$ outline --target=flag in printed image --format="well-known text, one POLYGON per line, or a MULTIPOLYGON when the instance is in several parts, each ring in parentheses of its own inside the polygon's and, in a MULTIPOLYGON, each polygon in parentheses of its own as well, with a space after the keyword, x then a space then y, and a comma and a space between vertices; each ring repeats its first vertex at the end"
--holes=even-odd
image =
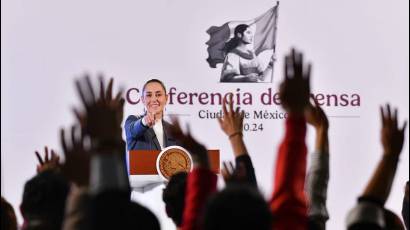
POLYGON ((254 46, 255 54, 258 55, 265 50, 274 50, 275 46, 276 28, 279 2, 277 5, 270 9, 266 12, 260 16, 252 20, 244 21, 231 21, 226 23, 221 26, 213 26, 208 29, 207 32, 210 36, 210 40, 205 43, 209 46, 207 49, 209 56, 206 61, 209 63, 210 67, 215 68, 218 63, 223 63, 226 55, 223 49, 227 41, 234 36, 234 31, 235 27, 241 24, 246 24, 254 29, 254 46))

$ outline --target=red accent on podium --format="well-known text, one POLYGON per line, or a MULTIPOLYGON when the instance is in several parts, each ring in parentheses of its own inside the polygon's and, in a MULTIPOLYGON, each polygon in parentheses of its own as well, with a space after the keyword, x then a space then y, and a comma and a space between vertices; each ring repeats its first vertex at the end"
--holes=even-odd
MULTIPOLYGON (((156 161, 158 156, 160 152, 159 150, 130 150, 129 153, 129 163, 130 175, 158 175, 156 167, 156 161)), ((213 172, 218 173, 220 172, 220 155, 219 150, 208 150, 208 155, 210 163, 211 169, 213 172)))

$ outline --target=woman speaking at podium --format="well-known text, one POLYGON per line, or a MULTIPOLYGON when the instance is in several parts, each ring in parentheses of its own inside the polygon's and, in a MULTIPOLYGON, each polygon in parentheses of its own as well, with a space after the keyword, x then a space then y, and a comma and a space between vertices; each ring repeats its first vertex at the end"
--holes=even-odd
MULTIPOLYGON (((141 101, 144 105, 144 114, 135 116, 134 114, 127 117, 124 127, 126 136, 127 148, 128 151, 137 150, 156 150, 160 151, 169 146, 176 145, 176 141, 170 136, 169 127, 172 125, 163 120, 164 113, 164 109, 168 99, 167 91, 163 82, 157 79, 151 79, 145 83, 142 89, 141 101)), ((150 196, 161 198, 162 194, 162 190, 163 186, 158 186, 163 184, 163 180, 158 175, 131 175, 130 162, 129 154, 127 152, 127 167, 130 174, 130 184, 132 189, 131 198, 134 202, 144 203, 146 197, 143 193, 151 191, 150 196), (132 178, 133 176, 137 176, 138 178, 132 178)), ((158 207, 151 207, 154 211, 158 209, 158 207)))
POLYGON ((151 79, 144 84, 142 92, 141 100, 144 105, 145 114, 139 116, 129 115, 124 124, 126 134, 127 148, 129 150, 161 150, 166 147, 176 145, 176 141, 170 136, 168 131, 171 124, 163 120, 164 110, 168 97, 165 86, 159 79, 151 79))

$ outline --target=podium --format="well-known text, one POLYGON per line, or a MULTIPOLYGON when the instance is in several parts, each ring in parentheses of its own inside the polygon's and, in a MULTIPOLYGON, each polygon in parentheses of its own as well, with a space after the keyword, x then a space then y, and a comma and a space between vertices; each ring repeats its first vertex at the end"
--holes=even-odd
MULTIPOLYGON (((173 149, 177 148, 182 149, 181 147, 175 146, 171 146, 161 151, 157 150, 132 150, 128 152, 128 161, 129 175, 130 185, 133 190, 144 192, 149 190, 161 184, 166 183, 169 177, 164 171, 159 162, 161 159, 161 155, 167 152, 169 148, 173 149)), ((220 170, 220 154, 219 150, 208 150, 208 155, 211 169, 214 173, 219 174, 220 170)), ((169 164, 180 164, 177 162, 172 162, 176 160, 174 156, 164 160, 169 164)), ((187 153, 190 157, 186 158, 187 164, 191 163, 192 167, 192 162, 191 158, 188 152, 187 153)))

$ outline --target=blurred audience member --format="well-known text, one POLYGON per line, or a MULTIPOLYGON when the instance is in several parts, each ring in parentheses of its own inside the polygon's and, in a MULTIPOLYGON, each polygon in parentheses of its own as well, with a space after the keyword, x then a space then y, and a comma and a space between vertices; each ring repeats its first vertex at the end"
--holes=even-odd
POLYGON ((306 122, 304 113, 309 104, 310 88, 310 75, 311 65, 305 66, 302 54, 293 49, 290 55, 286 56, 285 60, 284 79, 280 86, 279 93, 282 105, 288 114, 285 125, 285 135, 284 139, 280 145, 277 157, 274 178, 274 188, 270 205, 273 215, 273 229, 283 230, 281 229, 303 230, 307 229, 307 217, 308 209, 307 201, 304 190, 306 167, 307 148, 305 143, 306 129, 306 122))
POLYGON ((402 211, 402 217, 404 221, 406 228, 407 229, 409 230, 409 211, 410 213, 409 206, 409 181, 407 181, 405 187, 405 193, 403 198, 402 211))
POLYGON ((186 187, 185 207, 184 208, 182 223, 180 229, 185 230, 192 230, 199 229, 202 224, 202 214, 203 214, 205 205, 209 197, 216 191, 217 177, 210 169, 210 165, 206 148, 190 135, 189 126, 186 133, 183 132, 177 119, 173 119, 173 125, 171 129, 171 133, 181 144, 185 148, 190 152, 193 160, 193 170, 188 175, 186 187))
MULTIPOLYGON (((63 141, 62 141, 63 147, 65 153, 69 155, 87 154, 91 155, 89 168, 88 193, 84 191, 83 196, 79 193, 76 205, 68 205, 67 214, 76 213, 80 215, 67 215, 66 221, 68 221, 66 229, 69 229, 70 220, 68 217, 74 218, 70 224, 78 224, 77 226, 84 229, 88 227, 92 229, 127 229, 136 228, 146 230, 153 230, 160 229, 159 223, 154 214, 144 207, 136 203, 130 202, 130 190, 127 173, 125 167, 125 160, 124 156, 125 148, 125 143, 122 139, 121 134, 122 133, 121 124, 123 117, 123 109, 124 101, 121 90, 114 98, 112 94, 113 78, 110 81, 106 89, 104 80, 101 76, 99 82, 100 88, 99 92, 94 92, 90 78, 87 76, 82 79, 76 81, 77 89, 83 104, 84 108, 82 112, 75 108, 75 113, 81 126, 82 134, 88 136, 91 142, 90 150, 87 151, 84 145, 84 140, 75 140, 74 128, 71 133, 73 145, 69 146, 63 141), (81 203, 81 198, 85 198, 82 201, 87 203, 81 203)), ((72 158, 74 164, 79 158, 72 158)), ((61 139, 64 140, 64 132, 61 139)))
POLYGON ((21 208, 21 212, 24 219, 23 229, 61 229, 64 214, 66 198, 69 191, 69 183, 61 174, 52 170, 48 170, 41 172, 25 183, 21 208))
POLYGON ((223 165, 222 174, 226 183, 226 184, 235 183, 239 183, 246 184, 255 188, 257 188, 257 182, 253 165, 245 144, 243 139, 243 135, 242 131, 243 129, 244 111, 240 111, 240 109, 238 106, 234 111, 233 104, 233 95, 231 95, 228 100, 224 100, 222 108, 224 114, 222 118, 218 118, 218 121, 223 132, 227 135, 231 145, 235 158, 236 168, 233 167, 232 163, 229 163, 229 167, 224 161, 223 165), (228 103, 228 109, 226 108, 228 103))
POLYGON ((384 208, 385 203, 389 195, 403 146, 406 126, 407 122, 399 127, 397 108, 392 111, 389 104, 388 104, 384 107, 380 107, 382 124, 381 135, 381 141, 383 148, 383 156, 368 183, 363 193, 358 199, 357 205, 348 213, 347 220, 347 227, 349 230, 358 229, 404 229, 404 227, 397 215, 389 211, 384 208))
POLYGON ((1 198, 1 229, 6 230, 17 230, 17 221, 15 213, 13 208, 2 196, 1 198))
POLYGON ((165 204, 166 212, 168 217, 172 219, 178 230, 181 226, 182 222, 182 217, 184 210, 185 205, 186 187, 186 182, 188 174, 185 172, 179 172, 173 175, 172 175, 168 183, 164 189, 163 188, 163 193, 162 198, 165 204))
POLYGON ((232 96, 225 100, 222 107, 224 116, 218 119, 221 128, 228 137, 232 147, 236 163, 235 168, 230 161, 229 166, 224 161, 223 166, 222 173, 227 187, 213 196, 208 203, 204 216, 204 230, 231 229, 265 229, 267 230, 272 228, 272 215, 270 211, 269 206, 257 189, 257 182, 252 162, 243 139, 242 131, 243 127, 244 111, 240 111, 238 106, 234 111, 232 96))
POLYGON ((272 215, 269 206, 263 197, 255 188, 247 186, 243 186, 243 184, 231 184, 224 189, 213 196, 208 203, 204 216, 204 230, 224 230, 228 229, 243 230, 255 229, 262 230, 268 230, 272 229, 272 215))
POLYGON ((314 152, 311 156, 311 164, 308 170, 305 189, 308 200, 308 222, 310 230, 322 230, 326 229, 326 222, 329 218, 329 216, 326 204, 329 175, 329 152, 328 133, 329 123, 325 113, 315 100, 315 105, 309 105, 305 112, 305 118, 308 124, 312 125, 315 129, 316 136, 315 139, 315 148, 314 152))

